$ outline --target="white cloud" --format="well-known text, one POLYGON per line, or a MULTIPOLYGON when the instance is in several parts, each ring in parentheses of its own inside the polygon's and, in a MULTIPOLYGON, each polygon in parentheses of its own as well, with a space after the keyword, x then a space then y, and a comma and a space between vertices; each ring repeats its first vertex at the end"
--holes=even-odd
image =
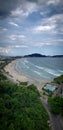
POLYGON ((43 23, 50 25, 48 24, 53 25, 55 26, 55 30, 53 30, 57 33, 60 32, 58 33, 63 33, 63 25, 62 27, 63 23, 63 14, 55 14, 55 15, 49 18, 44 19, 43 23))
POLYGON ((12 11, 11 10, 11 15, 14 16, 19 16, 22 15, 20 16, 24 15, 24 13, 22 9, 18 7, 16 10, 12 11))
POLYGON ((39 48, 47 45, 48 46, 52 44, 49 42, 40 42, 38 43, 37 43, 33 46, 38 47, 39 47, 39 48))
POLYGON ((4 31, 5 31, 9 30, 6 28, 1 29, 4 31))
MULTIPOLYGON (((63 14, 56 14, 50 17, 46 17, 41 19, 41 22, 40 20, 38 24, 40 24, 36 26, 31 30, 35 33, 41 33, 49 31, 50 33, 50 30, 52 35, 52 33, 59 34, 57 33, 62 34, 63 32, 63 26, 62 28, 63 22, 63 14)), ((44 14, 41 12, 40 12, 40 13, 44 14)))
POLYGON ((8 46, 8 48, 28 48, 28 46, 26 45, 17 45, 13 46, 8 46))
POLYGON ((27 37, 24 35, 19 35, 15 34, 17 35, 13 34, 8 37, 13 41, 19 40, 23 40, 27 37))
POLYGON ((16 10, 11 11, 11 16, 17 17, 21 16, 24 17, 22 16, 26 17, 33 12, 37 11, 37 6, 38 8, 37 3, 31 2, 26 1, 25 4, 19 5, 21 6, 15 9, 16 10))
POLYGON ((56 14, 54 15, 49 18, 44 19, 43 23, 45 21, 46 23, 46 20, 49 25, 49 23, 52 24, 56 24, 57 25, 62 23, 63 25, 63 14, 56 14))
POLYGON ((5 28, 0 27, 0 31, 7 31, 9 29, 5 28))
POLYGON ((56 5, 59 4, 60 0, 48 0, 47 5, 54 4, 52 5, 56 5))
POLYGON ((33 29, 34 33, 40 33, 44 31, 49 31, 54 29, 56 27, 53 25, 46 25, 44 26, 40 25, 34 28, 33 29))
POLYGON ((0 47, 0 53, 2 54, 6 54, 4 53, 8 54, 10 51, 12 54, 12 50, 15 49, 24 48, 28 48, 28 46, 24 45, 16 45, 14 46, 10 46, 4 47, 0 47))
POLYGON ((60 20, 60 22, 63 21, 63 14, 56 14, 51 17, 49 19, 50 22, 54 21, 58 22, 56 21, 60 20))
POLYGON ((62 45, 63 43, 63 39, 58 39, 60 38, 56 39, 53 39, 49 38, 47 39, 43 39, 43 41, 41 43, 40 41, 35 44, 32 45, 35 47, 40 47, 38 48, 45 46, 49 46, 62 45))
POLYGON ((19 25, 14 22, 10 21, 9 24, 14 26, 19 27, 19 25))
POLYGON ((25 9, 28 13, 28 15, 33 12, 36 12, 38 7, 36 3, 28 2, 26 4, 26 8, 25 9))
POLYGON ((8 54, 9 53, 11 49, 6 47, 4 48, 5 47, 0 47, 0 53, 4 54, 4 53, 8 54))

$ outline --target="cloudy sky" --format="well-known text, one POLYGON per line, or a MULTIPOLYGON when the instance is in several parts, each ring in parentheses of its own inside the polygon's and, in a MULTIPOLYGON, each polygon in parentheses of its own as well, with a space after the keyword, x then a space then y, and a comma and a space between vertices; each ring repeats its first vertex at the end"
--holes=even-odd
POLYGON ((63 54, 63 0, 0 0, 0 54, 7 55, 14 55, 12 56, 18 55, 22 55, 34 53, 39 53, 47 55, 50 55, 63 54))

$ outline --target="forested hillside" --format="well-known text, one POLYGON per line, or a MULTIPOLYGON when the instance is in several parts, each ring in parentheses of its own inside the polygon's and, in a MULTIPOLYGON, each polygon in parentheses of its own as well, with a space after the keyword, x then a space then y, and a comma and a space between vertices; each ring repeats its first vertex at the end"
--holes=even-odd
MULTIPOLYGON (((21 82, 20 85, 16 85, 8 81, 5 81, 3 80, 4 78, 4 76, 0 75, 1 76, 3 76, 0 79, 1 79, 0 84, 0 130, 49 130, 49 128, 47 122, 49 118, 47 113, 45 109, 42 104, 41 100, 40 99, 40 95, 38 91, 34 85, 29 85, 31 86, 26 87, 26 83, 23 84, 23 81, 21 85, 21 82)), ((6 80, 6 77, 5 79, 6 80)))

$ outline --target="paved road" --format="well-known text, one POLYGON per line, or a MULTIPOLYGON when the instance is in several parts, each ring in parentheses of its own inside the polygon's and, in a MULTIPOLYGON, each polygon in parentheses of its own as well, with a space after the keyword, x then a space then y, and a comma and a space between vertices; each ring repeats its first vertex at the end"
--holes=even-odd
POLYGON ((52 114, 49 108, 48 102, 44 99, 41 98, 41 100, 49 115, 51 124, 51 129, 54 130, 63 130, 63 118, 59 115, 55 116, 57 115, 52 114))

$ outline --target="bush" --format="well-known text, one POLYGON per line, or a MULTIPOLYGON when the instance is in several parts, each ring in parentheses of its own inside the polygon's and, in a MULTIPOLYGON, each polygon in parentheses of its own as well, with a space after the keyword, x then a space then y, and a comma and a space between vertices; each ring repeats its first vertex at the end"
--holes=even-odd
POLYGON ((9 82, 0 82, 0 116, 1 120, 0 129, 2 130, 6 129, 4 130, 22 130, 20 129, 25 130, 49 130, 48 124, 47 123, 48 118, 49 120, 48 114, 43 106, 41 101, 40 99, 40 95, 38 91, 34 85, 31 85, 27 87, 24 87, 20 85, 21 86, 18 86, 9 82))
POLYGON ((60 76, 54 79, 55 82, 59 84, 63 83, 63 75, 60 76))
POLYGON ((20 82, 20 85, 25 86, 29 85, 28 84, 28 82, 20 82))
POLYGON ((55 114, 61 114, 63 117, 63 98, 59 97, 54 97, 56 98, 49 98, 48 100, 50 107, 51 111, 55 114))

